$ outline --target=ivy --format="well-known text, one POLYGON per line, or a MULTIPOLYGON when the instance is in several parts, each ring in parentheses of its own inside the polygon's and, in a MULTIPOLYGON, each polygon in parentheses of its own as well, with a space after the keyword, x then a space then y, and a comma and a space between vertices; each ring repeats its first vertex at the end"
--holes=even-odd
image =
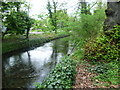
POLYGON ((119 39, 120 37, 120 26, 115 26, 113 30, 106 31, 105 34, 97 38, 96 41, 95 40, 91 47, 89 47, 89 44, 86 44, 85 57, 87 60, 91 60, 97 62, 95 61, 99 61, 110 62, 116 60, 118 61, 119 57, 119 51, 120 51, 118 47, 119 47, 120 43, 119 39))
POLYGON ((76 69, 75 71, 76 67, 76 62, 68 58, 66 58, 63 60, 58 64, 57 64, 55 68, 43 82, 42 84, 38 83, 36 85, 37 88, 72 88, 72 84, 75 82, 73 82, 74 80, 74 76, 76 73, 76 69))
POLYGON ((97 38, 96 41, 89 41, 92 43, 87 43, 85 47, 85 59, 89 60, 90 62, 91 63, 95 65, 94 68, 89 68, 89 70, 95 73, 97 73, 97 77, 96 75, 93 79, 98 79, 98 80, 103 82, 107 85, 105 86, 114 85, 118 85, 119 83, 119 68, 120 70, 119 65, 119 58, 120 58, 119 54, 120 50, 119 51, 120 42, 119 37, 120 39, 120 25, 119 27, 118 25, 114 27, 113 30, 106 31, 105 34, 97 38))

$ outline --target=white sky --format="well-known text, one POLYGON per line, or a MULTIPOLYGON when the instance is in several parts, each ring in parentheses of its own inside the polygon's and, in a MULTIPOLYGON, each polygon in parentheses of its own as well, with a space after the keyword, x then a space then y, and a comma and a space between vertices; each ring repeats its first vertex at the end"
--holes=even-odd
MULTIPOLYGON (((48 0, 26 0, 30 2, 31 6, 30 13, 29 12, 30 16, 34 15, 45 14, 47 11, 46 7, 47 3, 48 0)), ((67 3, 66 7, 68 11, 68 14, 70 14, 76 10, 74 10, 75 6, 75 4, 76 6, 79 0, 57 0, 60 4, 61 3, 66 2, 67 3)), ((93 2, 98 1, 100 0, 86 0, 86 2, 93 2)), ((105 1, 107 0, 103 0, 101 1, 105 1)), ((51 1, 53 0, 49 0, 51 1)), ((55 1, 56 1, 56 0, 55 0, 55 1)))

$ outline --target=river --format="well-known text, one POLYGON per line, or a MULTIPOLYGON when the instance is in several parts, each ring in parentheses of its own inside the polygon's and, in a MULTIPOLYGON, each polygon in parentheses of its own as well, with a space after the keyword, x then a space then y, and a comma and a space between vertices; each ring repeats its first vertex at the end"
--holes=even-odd
POLYGON ((70 43, 69 37, 66 38, 58 39, 44 44, 44 45, 38 47, 32 50, 30 50, 23 52, 17 52, 13 55, 11 56, 7 55, 3 57, 2 62, 2 79, 3 88, 33 88, 35 87, 35 83, 38 82, 42 83, 43 81, 54 68, 55 68, 56 64, 60 62, 61 61, 61 57, 63 57, 67 54, 70 54, 73 46, 74 45, 70 43))

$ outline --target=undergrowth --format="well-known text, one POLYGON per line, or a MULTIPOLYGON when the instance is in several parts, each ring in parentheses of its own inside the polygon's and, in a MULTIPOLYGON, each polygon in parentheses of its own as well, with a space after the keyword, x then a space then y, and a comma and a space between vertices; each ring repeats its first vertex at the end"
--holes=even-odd
POLYGON ((76 73, 76 62, 72 60, 68 57, 65 57, 61 62, 57 64, 55 68, 43 82, 42 84, 38 83, 36 84, 36 88, 72 88, 72 84, 74 83, 74 77, 76 73))
POLYGON ((120 64, 119 63, 120 55, 119 57, 120 48, 119 50, 120 42, 120 26, 115 26, 113 30, 106 31, 105 34, 102 35, 96 38, 96 40, 90 41, 86 44, 85 49, 85 60, 89 61, 90 63, 95 65, 94 68, 90 68, 89 70, 93 72, 97 73, 97 76, 93 78, 93 80, 98 79, 100 81, 105 82, 105 84, 104 85, 109 87, 111 85, 118 85, 120 84, 119 82, 120 78, 119 73, 120 68, 119 67, 120 64))

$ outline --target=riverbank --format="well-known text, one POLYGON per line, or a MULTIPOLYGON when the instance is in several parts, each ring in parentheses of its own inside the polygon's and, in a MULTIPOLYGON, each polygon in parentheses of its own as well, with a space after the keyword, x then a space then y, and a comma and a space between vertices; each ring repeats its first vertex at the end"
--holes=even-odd
POLYGON ((32 49, 41 45, 47 42, 57 39, 69 36, 70 35, 60 34, 53 34, 55 33, 50 34, 46 33, 48 34, 43 33, 45 34, 30 34, 29 38, 27 39, 26 40, 25 36, 7 36, 2 42, 2 55, 5 55, 9 53, 10 55, 10 53, 14 53, 18 51, 23 51, 27 50, 32 49))
POLYGON ((68 56, 64 56, 66 57, 62 58, 61 62, 58 63, 49 75, 43 82, 42 84, 38 83, 35 84, 36 88, 72 88, 73 83, 74 85, 74 80, 76 72, 76 70, 75 70, 77 62, 73 60, 68 56))
MULTIPOLYGON (((56 66, 61 60, 61 58, 71 53, 71 52, 73 45, 69 40, 72 37, 70 36, 68 37, 58 39, 48 42, 43 45, 41 45, 31 50, 21 52, 17 52, 11 56, 7 55, 2 58, 3 72, 3 87, 6 88, 35 88, 35 83, 38 82, 42 83, 43 81, 56 66), (8 66, 8 67, 5 66, 9 65, 8 66), (10 74, 7 74, 8 73, 10 74)), ((60 68, 65 67, 63 70, 64 74, 60 72, 58 73, 63 75, 61 76, 63 77, 65 75, 64 79, 69 73, 70 75, 71 70, 69 69, 72 69, 72 71, 75 71, 75 67, 74 70, 73 70, 71 65, 69 61, 69 59, 67 59, 64 66, 64 64, 62 64, 61 63, 60 68), (67 66, 67 72, 66 69, 65 69, 67 66)), ((64 84, 66 80, 63 80, 64 84)), ((70 76, 71 78, 71 75, 70 76)))
MULTIPOLYGON (((102 34, 98 37, 90 39, 85 43, 83 48, 84 52, 83 55, 84 55, 82 59, 79 58, 79 55, 82 53, 76 53, 75 56, 79 62, 80 63, 77 67, 76 69, 77 73, 76 75, 75 86, 74 84, 73 88, 119 88, 120 84, 119 79, 120 78, 119 73, 119 65, 120 67, 119 60, 119 40, 118 38, 120 37, 119 32, 120 34, 120 28, 118 25, 116 28, 110 31, 105 32, 108 33, 109 33, 110 36, 109 36, 106 34, 102 34)), ((81 49, 75 49, 79 51, 81 49)))

